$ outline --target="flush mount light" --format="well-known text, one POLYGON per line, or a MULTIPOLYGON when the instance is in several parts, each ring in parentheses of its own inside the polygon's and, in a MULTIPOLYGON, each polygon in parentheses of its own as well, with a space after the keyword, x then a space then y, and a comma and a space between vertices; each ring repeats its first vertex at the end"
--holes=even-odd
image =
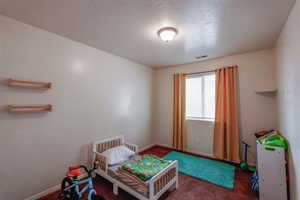
POLYGON ((168 42, 174 40, 178 32, 176 28, 172 27, 163 27, 165 28, 161 28, 160 31, 159 29, 157 33, 161 40, 165 42, 168 42))

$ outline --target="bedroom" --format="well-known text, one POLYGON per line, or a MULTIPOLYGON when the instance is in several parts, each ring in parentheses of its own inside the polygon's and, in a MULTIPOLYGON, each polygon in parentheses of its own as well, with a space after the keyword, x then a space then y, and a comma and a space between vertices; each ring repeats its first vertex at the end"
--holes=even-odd
MULTIPOLYGON (((140 151, 163 157, 176 149, 183 150, 185 154, 212 160, 216 158, 216 136, 215 118, 217 102, 193 104, 191 99, 185 99, 189 95, 176 95, 174 84, 174 74, 182 74, 187 85, 195 77, 200 79, 211 72, 217 76, 217 71, 236 65, 236 97, 235 110, 226 113, 236 113, 237 117, 234 122, 238 129, 229 133, 237 134, 226 143, 239 148, 234 154, 237 158, 227 157, 217 161, 235 166, 234 188, 230 189, 181 173, 179 168, 178 188, 166 191, 159 199, 201 199, 231 199, 259 199, 251 189, 250 173, 241 170, 238 163, 245 160, 243 142, 249 143, 247 163, 251 166, 257 165, 256 131, 276 129, 289 141, 287 153, 289 180, 286 192, 291 200, 300 199, 299 153, 298 136, 299 93, 298 88, 299 34, 300 4, 298 0, 287 0, 239 1, 235 0, 221 1, 190 0, 186 1, 166 0, 149 1, 69 0, 28 0, 24 1, 10 0, 0 0, 0 82, 0 113, 1 141, 0 148, 1 168, 0 199, 56 199, 60 184, 69 166, 83 164, 91 167, 93 158, 92 144, 96 141, 123 135, 126 142, 138 145, 140 151), (42 106, 24 109, 33 109, 33 113, 17 113, 24 105, 42 106), (174 111, 185 107, 184 100, 188 101, 187 116, 174 111), (179 122, 187 128, 176 131, 179 122), (165 42, 163 32, 173 40, 165 42), (8 84, 9 80, 13 80, 12 84, 21 84, 16 87, 8 84), (211 108, 208 115, 203 114, 207 107, 211 108), (175 104, 175 97, 182 103, 175 104)), ((96 191, 107 199, 135 199, 132 195, 122 189, 117 196, 113 192, 113 184, 97 175, 93 180, 96 191)), ((195 97, 205 100, 208 94, 212 97, 221 93, 214 89, 214 84, 221 77, 215 77, 216 81, 206 83, 209 90, 195 97)), ((192 91, 192 85, 186 92, 192 91)))

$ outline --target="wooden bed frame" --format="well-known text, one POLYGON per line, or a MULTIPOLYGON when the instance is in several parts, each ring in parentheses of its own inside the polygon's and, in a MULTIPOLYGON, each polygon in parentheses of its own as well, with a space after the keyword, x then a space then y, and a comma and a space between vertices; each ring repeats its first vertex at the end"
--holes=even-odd
POLYGON ((128 148, 137 153, 138 153, 138 146, 133 144, 125 143, 123 135, 118 137, 110 138, 102 140, 95 141, 93 144, 93 160, 95 161, 97 160, 99 164, 99 168, 95 172, 99 175, 113 183, 113 191, 115 195, 118 195, 118 188, 122 188, 124 190, 134 196, 140 200, 157 200, 163 193, 167 191, 170 187, 175 186, 176 190, 178 187, 178 166, 177 161, 172 161, 171 164, 149 180, 148 189, 148 195, 146 196, 138 192, 133 188, 116 179, 112 177, 108 174, 108 165, 106 161, 106 157, 101 153, 106 150, 117 146, 124 145, 128 147, 128 148))

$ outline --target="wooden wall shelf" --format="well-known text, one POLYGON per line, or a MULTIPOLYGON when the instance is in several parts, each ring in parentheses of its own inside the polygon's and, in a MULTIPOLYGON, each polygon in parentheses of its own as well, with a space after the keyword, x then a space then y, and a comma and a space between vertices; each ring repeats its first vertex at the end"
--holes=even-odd
POLYGON ((264 89, 262 90, 256 90, 255 92, 258 94, 276 94, 277 93, 277 89, 264 89))
POLYGON ((23 88, 41 89, 50 89, 52 87, 52 83, 50 82, 42 82, 26 81, 16 80, 12 79, 8 79, 8 86, 12 87, 23 88))
POLYGON ((22 105, 8 105, 8 112, 13 113, 28 113, 45 112, 51 112, 52 110, 52 105, 48 104, 49 105, 36 105, 32 106, 34 105, 29 106, 27 105, 28 106, 22 105))

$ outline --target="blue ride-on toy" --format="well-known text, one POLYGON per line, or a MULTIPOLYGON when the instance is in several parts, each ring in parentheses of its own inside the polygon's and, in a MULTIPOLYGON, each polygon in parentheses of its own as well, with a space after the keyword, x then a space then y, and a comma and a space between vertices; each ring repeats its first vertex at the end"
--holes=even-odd
POLYGON ((96 168, 96 164, 95 162, 93 169, 88 170, 88 168, 87 167, 82 165, 78 166, 73 166, 69 167, 69 169, 67 173, 67 175, 63 180, 61 184, 61 190, 60 199, 65 200, 77 200, 83 197, 84 194, 87 190, 88 192, 87 200, 107 200, 102 196, 97 194, 94 188, 93 187, 92 177, 92 173, 96 168), (80 179, 78 178, 81 174, 81 169, 83 169, 87 173, 88 177, 84 179, 80 179), (81 187, 80 186, 84 184, 86 184, 85 186, 81 187))

